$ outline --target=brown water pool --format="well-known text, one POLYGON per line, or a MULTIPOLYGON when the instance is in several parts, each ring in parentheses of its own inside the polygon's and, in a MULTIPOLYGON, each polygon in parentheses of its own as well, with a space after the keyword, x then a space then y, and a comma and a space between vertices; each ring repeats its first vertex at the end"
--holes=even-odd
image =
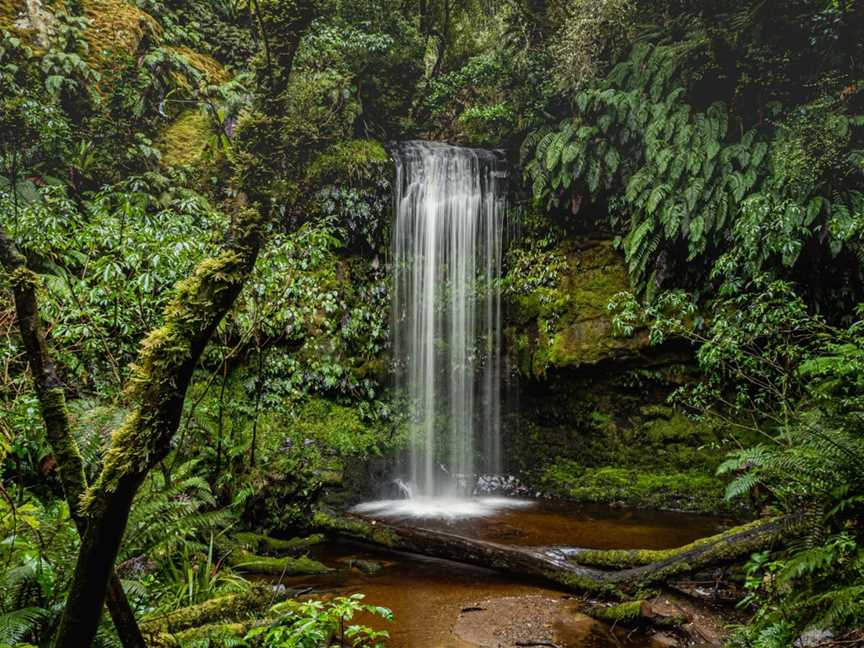
POLYGON ((692 514, 607 507, 603 505, 581 504, 536 500, 525 507, 502 509, 490 516, 449 519, 394 517, 387 517, 386 522, 442 531, 473 538, 515 545, 532 546, 562 545, 598 549, 660 549, 680 546, 702 537, 715 533, 728 525, 722 518, 692 514))
MULTIPOLYGON (((580 614, 581 600, 536 581, 524 580, 482 568, 357 544, 339 542, 317 546, 311 555, 337 570, 324 576, 283 578, 285 586, 312 586, 316 596, 363 592, 368 603, 389 607, 394 613, 394 622, 363 618, 359 621, 389 631, 391 638, 387 645, 396 648, 464 648, 487 646, 553 645, 563 648, 648 648, 651 638, 618 628, 610 628, 580 614), (381 567, 377 573, 367 574, 357 568, 355 560, 371 561, 381 567)), ((410 524, 500 542, 524 545, 567 545, 597 548, 671 548, 715 532, 724 526, 724 520, 693 515, 538 502, 530 508, 503 511, 491 517, 469 520, 410 520, 410 524)), ((389 523, 405 523, 409 521, 389 519, 389 523)))

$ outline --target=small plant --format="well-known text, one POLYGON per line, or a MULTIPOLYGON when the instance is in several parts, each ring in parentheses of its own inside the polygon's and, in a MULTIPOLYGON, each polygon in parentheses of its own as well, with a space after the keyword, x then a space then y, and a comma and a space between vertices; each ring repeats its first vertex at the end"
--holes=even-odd
POLYGON ((358 593, 345 597, 338 597, 329 601, 318 600, 298 601, 290 600, 275 606, 271 610, 281 618, 275 625, 253 628, 245 638, 255 640, 253 644, 267 648, 324 648, 334 646, 347 646, 369 648, 381 647, 389 636, 388 631, 377 631, 369 627, 350 623, 357 613, 367 613, 390 621, 393 617, 392 612, 387 608, 361 603, 365 595, 358 593))

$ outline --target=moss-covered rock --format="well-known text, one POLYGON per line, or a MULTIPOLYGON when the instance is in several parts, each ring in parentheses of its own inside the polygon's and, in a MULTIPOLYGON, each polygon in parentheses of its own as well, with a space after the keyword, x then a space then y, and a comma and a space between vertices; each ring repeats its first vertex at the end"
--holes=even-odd
POLYGON ((212 132, 211 124, 206 115, 196 109, 190 109, 180 114, 162 133, 156 141, 156 145, 162 153, 162 163, 169 166, 177 166, 195 163, 200 160, 205 151, 212 132))
POLYGON ((147 34, 158 36, 161 32, 161 27, 155 19, 132 3, 122 0, 82 0, 83 14, 90 22, 84 35, 89 47, 86 59, 89 64, 98 68, 109 55, 116 53, 130 55, 138 51, 139 46, 147 34))
POLYGON ((521 383, 519 415, 505 429, 508 471, 522 475, 524 480, 548 495, 586 501, 701 512, 726 511, 731 506, 723 500, 724 483, 714 474, 727 449, 733 446, 730 432, 709 421, 691 419, 667 405, 668 395, 680 384, 692 379, 693 365, 666 359, 667 364, 632 367, 606 364, 587 370, 551 371, 545 380, 528 380, 521 383))
POLYGON ((548 467, 541 477, 541 486, 547 493, 579 501, 625 504, 631 506, 704 512, 714 512, 727 509, 728 505, 723 498, 724 486, 720 480, 703 471, 651 471, 639 468, 608 466, 594 468, 582 466, 575 462, 563 460, 555 463, 548 467))
MULTIPOLYGON (((644 330, 629 338, 613 336, 612 318, 607 306, 616 294, 631 289, 624 258, 615 250, 611 241, 568 241, 558 245, 557 254, 566 260, 555 274, 554 279, 536 287, 524 283, 527 275, 543 273, 543 268, 519 267, 518 276, 507 277, 514 299, 513 327, 509 331, 519 356, 519 365, 524 373, 542 378, 550 368, 570 368, 596 364, 604 361, 637 358, 649 344, 644 330)), ((538 255, 537 263, 546 263, 546 255, 538 255)))
POLYGON ((166 49, 182 57, 195 69, 203 75, 208 84, 214 85, 218 85, 226 82, 230 79, 230 75, 223 65, 210 56, 193 50, 187 47, 179 46, 180 47, 170 46, 166 49))

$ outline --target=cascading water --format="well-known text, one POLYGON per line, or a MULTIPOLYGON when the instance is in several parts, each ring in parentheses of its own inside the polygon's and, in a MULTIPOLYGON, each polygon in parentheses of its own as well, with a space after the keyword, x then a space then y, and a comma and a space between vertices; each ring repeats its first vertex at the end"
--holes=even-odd
POLYGON ((406 142, 397 147, 396 216, 393 235, 394 271, 393 323, 397 386, 408 398, 412 412, 412 441, 404 472, 412 494, 422 496, 470 495, 476 472, 500 473, 501 302, 498 285, 500 273, 506 199, 506 170, 500 158, 492 152, 427 142, 406 142))

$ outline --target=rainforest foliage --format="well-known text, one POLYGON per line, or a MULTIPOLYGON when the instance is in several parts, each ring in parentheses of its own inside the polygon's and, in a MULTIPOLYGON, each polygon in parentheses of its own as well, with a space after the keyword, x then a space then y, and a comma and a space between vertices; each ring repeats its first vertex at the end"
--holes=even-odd
MULTIPOLYGON (((358 613, 389 618, 390 612, 353 598, 313 601, 278 600, 251 581, 250 564, 314 571, 324 566, 305 557, 315 508, 343 497, 362 461, 388 456, 404 441, 403 407, 388 390, 389 290, 388 270, 393 168, 385 143, 418 137, 504 150, 511 163, 511 203, 523 225, 507 256, 502 292, 513 309, 511 352, 531 389, 557 395, 555 368, 600 363, 637 393, 646 371, 614 363, 672 349, 689 357, 686 379, 666 380, 662 406, 647 402, 618 455, 606 447, 602 465, 545 464, 545 477, 566 479, 571 497, 671 506, 698 499, 700 509, 720 507, 721 492, 754 515, 784 513, 804 521, 785 543, 754 555, 739 578, 747 620, 729 639, 737 646, 790 647, 803 633, 852 645, 864 624, 864 25, 864 6, 854 0, 468 0, 0 0, 0 612, 0 645, 48 645, 74 631, 83 570, 107 527, 122 529, 104 577, 118 577, 93 645, 135 645, 118 606, 131 605, 132 626, 152 645, 369 646, 387 643, 385 634, 345 622, 358 613), (622 461, 629 446, 663 457, 669 471, 622 461), (580 352, 559 329, 574 324, 595 344, 580 352)), ((622 415, 575 410, 594 427, 619 431, 622 415)))

